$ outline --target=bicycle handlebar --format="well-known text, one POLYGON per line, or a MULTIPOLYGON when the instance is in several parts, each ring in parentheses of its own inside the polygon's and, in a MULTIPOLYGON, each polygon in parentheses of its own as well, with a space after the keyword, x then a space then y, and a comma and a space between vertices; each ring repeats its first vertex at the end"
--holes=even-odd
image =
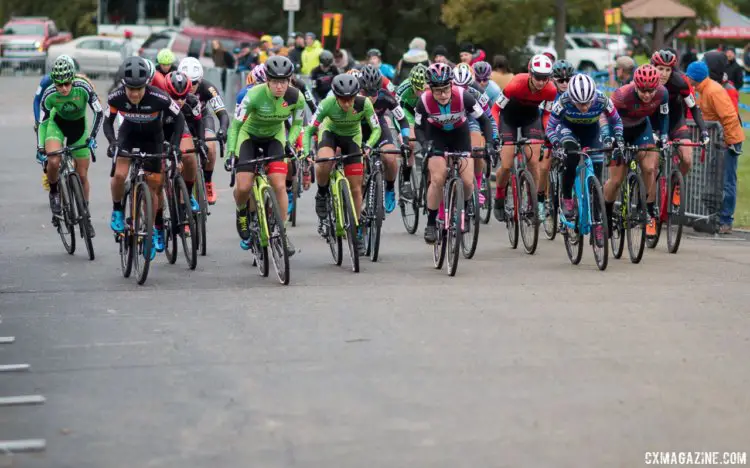
POLYGON ((329 158, 319 158, 314 161, 315 163, 319 163, 335 161, 343 160, 355 157, 361 156, 364 154, 361 152, 356 152, 351 154, 334 156, 329 158))
MULTIPOLYGON (((68 151, 72 152, 81 149, 90 148, 86 143, 81 145, 66 146, 58 150, 52 152, 46 153, 48 152, 42 152, 47 156, 55 156, 60 155, 68 151)), ((96 162, 95 152, 91 149, 92 162, 96 162)))
POLYGON ((506 146, 527 145, 534 145, 538 144, 540 145, 545 143, 545 140, 529 139, 524 139, 526 138, 514 141, 503 141, 501 145, 502 146, 506 146))
MULTIPOLYGON (((224 159, 225 144, 226 144, 224 140, 215 136, 213 137, 203 138, 202 141, 206 143, 211 142, 217 141, 219 142, 220 150, 220 158, 224 159)), ((201 138, 196 138, 199 140, 201 140, 201 138)))

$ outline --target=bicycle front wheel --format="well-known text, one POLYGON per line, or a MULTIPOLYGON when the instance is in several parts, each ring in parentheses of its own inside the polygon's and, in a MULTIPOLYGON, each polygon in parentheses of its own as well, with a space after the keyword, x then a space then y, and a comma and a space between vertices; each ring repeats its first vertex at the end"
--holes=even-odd
POLYGON ((359 252, 357 234, 358 228, 354 210, 354 206, 351 193, 348 185, 344 179, 339 182, 339 196, 341 197, 343 220, 342 220, 349 251, 352 271, 358 273, 360 269, 359 258, 359 252))
POLYGON ((463 182, 459 179, 454 179, 449 181, 450 185, 448 191, 448 215, 446 221, 446 227, 447 235, 446 242, 448 251, 447 254, 447 268, 449 276, 455 276, 457 270, 463 235, 463 228, 465 224, 464 211, 463 182))
POLYGON ((163 213, 163 226, 165 242, 165 252, 167 260, 171 264, 175 264, 178 256, 178 231, 179 221, 178 210, 175 201, 173 180, 169 179, 165 182, 164 189, 162 196, 165 205, 163 213))
POLYGON ((602 271, 606 269, 608 264, 608 250, 609 244, 607 240, 608 236, 608 224, 606 212, 606 207, 601 184, 596 177, 587 177, 588 182, 589 222, 591 228, 590 239, 597 267, 602 271))
POLYGON ((410 200, 401 195, 401 189, 406 181, 404 175, 404 165, 402 164, 399 169, 398 177, 399 191, 399 205, 401 213, 402 221, 408 234, 413 234, 417 231, 419 220, 419 204, 421 193, 421 188, 418 184, 417 177, 417 169, 413 168, 411 172, 410 181, 414 195, 410 200))
POLYGON ((287 242, 284 222, 282 218, 278 202, 274 191, 272 187, 268 186, 264 188, 263 201, 265 209, 266 222, 269 238, 269 246, 273 263, 279 282, 284 285, 288 285, 290 280, 289 258, 287 248, 287 242))
POLYGON ((655 205, 659 211, 659 215, 655 217, 655 236, 647 236, 646 241, 646 246, 651 249, 655 249, 659 242, 662 229, 662 219, 668 208, 667 208, 669 201, 667 198, 667 182, 666 177, 660 176, 656 181, 656 194, 655 205))
POLYGON ((196 200, 199 206, 199 211, 196 215, 196 232, 201 256, 205 256, 207 252, 207 230, 208 204, 205 188, 205 180, 203 171, 199 166, 197 173, 196 180, 194 184, 194 191, 196 200))
POLYGON ((74 197, 68 184, 66 183, 58 183, 58 187, 60 198, 62 215, 56 218, 57 230, 67 254, 73 255, 76 249, 75 226, 73 222, 75 215, 74 197))
POLYGON ((558 222, 558 211, 559 207, 558 198, 558 189, 557 184, 558 180, 557 169, 553 169, 549 171, 548 178, 548 194, 545 201, 545 207, 547 214, 544 223, 544 227, 545 235, 548 240, 554 240, 557 234, 558 222))
POLYGON ((177 225, 178 233, 181 239, 184 254, 189 267, 192 271, 197 267, 198 247, 198 238, 196 224, 196 218, 193 213, 190 200, 190 195, 182 176, 178 175, 175 179, 175 202, 177 206, 177 212, 179 219, 179 224, 177 225))
POLYGON ((472 196, 468 202, 469 212, 465 213, 465 227, 461 237, 461 244, 463 256, 468 259, 472 259, 475 254, 477 248, 480 225, 479 204, 479 189, 474 189, 472 196))
POLYGON ((484 166, 481 181, 480 192, 484 197, 484 203, 480 204, 478 212, 479 214, 479 218, 482 224, 488 224, 492 216, 493 206, 492 207, 493 200, 491 190, 491 173, 490 162, 486 160, 484 166))
POLYGON ((123 233, 119 234, 115 234, 119 245, 119 251, 121 263, 121 269, 124 277, 127 278, 131 275, 133 264, 133 258, 134 252, 132 239, 133 233, 132 225, 133 220, 131 216, 133 211, 132 202, 132 198, 129 192, 125 192, 123 199, 123 206, 125 218, 125 228, 123 233))
POLYGON ((531 255, 535 253, 538 243, 539 226, 538 217, 538 202, 536 186, 531 175, 528 171, 524 170, 519 174, 518 181, 519 182, 518 189, 519 196, 518 205, 518 225, 523 243, 525 252, 531 255))
POLYGON ((133 234, 132 238, 133 260, 138 285, 144 284, 148 275, 150 267, 153 229, 153 211, 152 198, 148 185, 144 182, 140 182, 134 187, 136 199, 133 222, 133 234))
POLYGON ((91 234, 88 229, 88 227, 90 220, 90 214, 84 196, 82 184, 80 177, 77 173, 74 173, 69 176, 69 185, 73 195, 72 199, 75 200, 76 210, 78 221, 79 231, 86 247, 89 259, 92 262, 95 258, 95 254, 91 234))
POLYGON ((506 226, 510 243, 512 249, 516 249, 518 245, 519 229, 517 214, 517 191, 516 193, 517 180, 516 175, 512 174, 510 179, 506 187, 505 210, 505 214, 506 226))
POLYGON ((684 178, 682 174, 679 170, 673 170, 670 179, 667 202, 667 240, 669 253, 677 253, 680 245, 683 228, 684 214, 684 204, 681 203, 681 194, 686 193, 684 189, 684 178))
POLYGON ((362 218, 360 221, 363 231, 363 237, 365 244, 365 255, 369 256, 372 262, 377 262, 379 254, 382 222, 384 217, 384 189, 382 173, 376 172, 369 178, 368 183, 364 192, 365 196, 362 218))
POLYGON ((640 263, 644 252, 646 237, 646 226, 648 218, 645 185, 640 175, 634 172, 630 172, 627 177, 626 181, 627 185, 624 189, 628 190, 627 201, 627 216, 625 220, 627 242, 631 263, 640 263))

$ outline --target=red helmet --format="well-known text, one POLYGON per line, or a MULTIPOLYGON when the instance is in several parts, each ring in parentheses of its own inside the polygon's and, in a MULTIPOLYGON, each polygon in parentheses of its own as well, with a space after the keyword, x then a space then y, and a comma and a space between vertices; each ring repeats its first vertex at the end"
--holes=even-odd
POLYGON ((675 67, 677 60, 677 56, 671 51, 666 49, 662 49, 653 53, 651 60, 652 65, 656 66, 675 67))
POLYGON ((660 75, 657 69, 648 63, 637 68, 634 73, 633 80, 636 87, 640 89, 656 89, 659 85, 659 77, 660 75))
POLYGON ((166 90, 173 99, 180 99, 185 97, 190 90, 192 85, 190 79, 183 73, 179 71, 170 72, 166 77, 166 90))

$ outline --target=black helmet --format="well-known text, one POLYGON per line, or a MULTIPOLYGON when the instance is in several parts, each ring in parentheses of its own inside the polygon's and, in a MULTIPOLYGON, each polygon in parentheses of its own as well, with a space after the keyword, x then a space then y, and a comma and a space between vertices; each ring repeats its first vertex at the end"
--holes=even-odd
POLYGON ((354 76, 350 74, 339 74, 332 80, 332 89, 335 96, 340 97, 354 97, 359 93, 360 89, 359 80, 354 76))
POLYGON ((333 63, 334 57, 332 53, 328 50, 324 50, 320 52, 319 57, 319 61, 321 65, 325 66, 329 66, 333 63))
POLYGON ((126 87, 133 88, 141 88, 147 85, 150 73, 148 65, 143 57, 133 56, 125 60, 122 66, 123 67, 122 82, 126 87))
POLYGON ((362 68, 361 73, 361 78, 360 78, 362 86, 366 91, 375 91, 381 88, 382 84, 382 74, 377 68, 369 64, 362 68))
POLYGON ((367 58, 375 56, 380 57, 381 57, 382 54, 381 54, 380 50, 376 48, 373 48, 367 51, 367 58))
POLYGON ((552 75, 553 79, 560 80, 567 80, 571 79, 575 72, 575 71, 571 63, 564 60, 560 60, 555 62, 552 68, 552 75))
POLYGON ((266 74, 269 79, 284 79, 292 76, 294 69, 293 63, 287 57, 276 55, 278 56, 273 56, 267 59, 265 63, 266 69, 266 74))

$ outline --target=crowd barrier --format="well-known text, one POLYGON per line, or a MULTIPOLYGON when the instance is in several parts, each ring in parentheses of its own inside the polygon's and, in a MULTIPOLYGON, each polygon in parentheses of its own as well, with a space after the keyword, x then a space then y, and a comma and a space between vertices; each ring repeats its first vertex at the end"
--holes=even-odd
POLYGON ((25 59, 2 57, 0 60, 0 75, 5 76, 37 76, 41 77, 45 71, 45 64, 44 59, 35 61, 30 61, 25 59))

